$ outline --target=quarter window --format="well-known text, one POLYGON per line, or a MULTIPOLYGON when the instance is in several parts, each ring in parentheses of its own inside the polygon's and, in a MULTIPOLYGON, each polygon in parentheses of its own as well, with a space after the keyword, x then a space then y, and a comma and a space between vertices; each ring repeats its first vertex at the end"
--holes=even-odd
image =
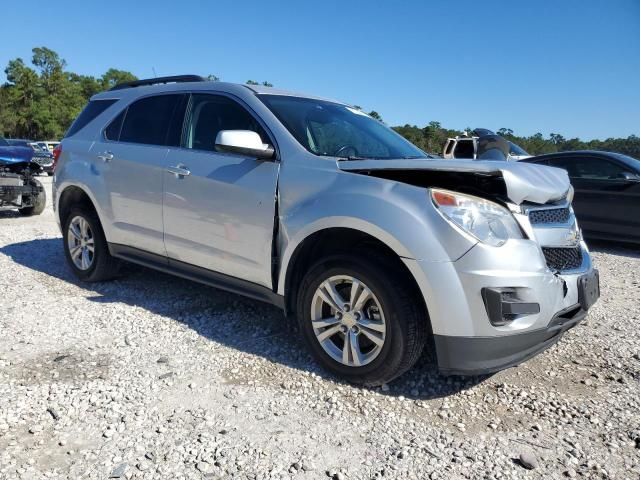
POLYGON ((111 140, 118 141, 119 139, 122 126, 126 111, 126 109, 120 113, 109 125, 105 130, 105 139, 111 140))
POLYGON ((131 104, 127 109, 120 133, 119 140, 123 142, 127 142, 154 145, 166 145, 169 130, 174 112, 182 95, 172 94, 174 95, 161 95, 143 98, 131 104))
POLYGON ((96 100, 90 101, 72 124, 66 133, 65 138, 73 135, 83 128, 109 107, 118 101, 114 99, 106 99, 104 100, 96 100))
POLYGON ((185 148, 210 151, 215 151, 215 141, 218 133, 222 130, 250 130, 259 134, 263 143, 270 143, 267 134, 255 118, 244 108, 236 102, 224 96, 205 94, 194 94, 192 99, 185 143, 185 148))

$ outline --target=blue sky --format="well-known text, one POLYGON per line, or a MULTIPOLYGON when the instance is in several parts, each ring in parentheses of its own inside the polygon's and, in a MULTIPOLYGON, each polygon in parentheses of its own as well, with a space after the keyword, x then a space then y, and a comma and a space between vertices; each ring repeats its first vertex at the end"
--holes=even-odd
POLYGON ((108 2, 19 0, 3 5, 1 68, 16 56, 29 60, 33 46, 48 46, 65 58, 71 71, 98 76, 111 67, 129 70, 140 77, 186 73, 214 74, 226 81, 267 80, 279 87, 329 97, 379 111, 387 123, 394 125, 409 123, 421 126, 434 119, 451 128, 482 127, 497 129, 505 126, 522 135, 553 132, 585 139, 640 134, 640 0, 438 1, 273 1, 113 0, 108 2))

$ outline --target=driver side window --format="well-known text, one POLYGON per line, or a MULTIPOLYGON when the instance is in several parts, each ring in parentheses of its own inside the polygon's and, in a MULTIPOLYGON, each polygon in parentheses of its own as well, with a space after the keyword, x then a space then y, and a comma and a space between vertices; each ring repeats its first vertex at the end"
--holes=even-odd
POLYGON ((568 171, 570 177, 593 180, 610 180, 623 178, 624 169, 615 163, 597 158, 591 157, 577 157, 572 158, 552 160, 550 164, 556 167, 563 168, 568 171))
POLYGON ((259 134, 263 143, 271 143, 265 131, 254 117, 241 105, 225 96, 206 94, 193 94, 192 98, 189 116, 187 120, 187 133, 184 148, 209 151, 215 151, 215 141, 218 133, 223 130, 250 130, 259 134))

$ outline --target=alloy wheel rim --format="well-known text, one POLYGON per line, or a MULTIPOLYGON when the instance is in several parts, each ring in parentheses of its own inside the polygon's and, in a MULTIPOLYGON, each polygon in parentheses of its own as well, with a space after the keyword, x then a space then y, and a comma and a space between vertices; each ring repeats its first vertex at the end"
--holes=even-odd
POLYGON ((86 219, 81 216, 75 216, 69 224, 67 239, 68 247, 70 256, 75 266, 81 270, 88 270, 93 264, 95 253, 95 245, 93 233, 89 224, 86 219))
POLYGON ((384 314, 379 301, 368 286, 354 276, 339 275, 328 278, 318 286, 311 302, 311 323, 316 338, 325 352, 334 360, 348 367, 359 367, 369 364, 380 354, 386 339, 387 328, 384 314))

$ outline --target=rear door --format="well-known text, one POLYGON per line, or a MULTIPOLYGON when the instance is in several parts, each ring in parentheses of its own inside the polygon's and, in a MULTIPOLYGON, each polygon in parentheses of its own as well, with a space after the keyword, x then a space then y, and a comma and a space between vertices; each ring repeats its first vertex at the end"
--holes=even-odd
POLYGON ((600 157, 579 155, 575 156, 550 159, 549 165, 567 170, 572 184, 575 190, 575 195, 573 206, 581 226, 586 231, 605 236, 622 236, 635 235, 640 236, 640 183, 625 179, 624 174, 630 169, 621 163, 600 157))
POLYGON ((234 99, 223 95, 194 93, 189 103, 184 128, 182 148, 170 148, 166 163, 164 201, 164 221, 165 243, 170 262, 177 261, 238 278, 271 288, 271 265, 275 210, 275 199, 279 164, 275 161, 264 161, 244 155, 216 152, 215 147, 216 136, 220 130, 253 130, 261 136, 263 143, 275 144, 255 115, 234 99), (181 170, 185 175, 176 174, 181 170))
POLYGON ((159 255, 166 256, 164 245, 162 212, 163 186, 168 145, 176 142, 170 138, 170 127, 172 118, 185 96, 181 94, 166 94, 146 97, 134 101, 109 124, 103 133, 103 138, 92 145, 91 152, 97 159, 96 168, 103 178, 109 201, 103 208, 110 218, 111 223, 110 242, 135 248, 159 255))

